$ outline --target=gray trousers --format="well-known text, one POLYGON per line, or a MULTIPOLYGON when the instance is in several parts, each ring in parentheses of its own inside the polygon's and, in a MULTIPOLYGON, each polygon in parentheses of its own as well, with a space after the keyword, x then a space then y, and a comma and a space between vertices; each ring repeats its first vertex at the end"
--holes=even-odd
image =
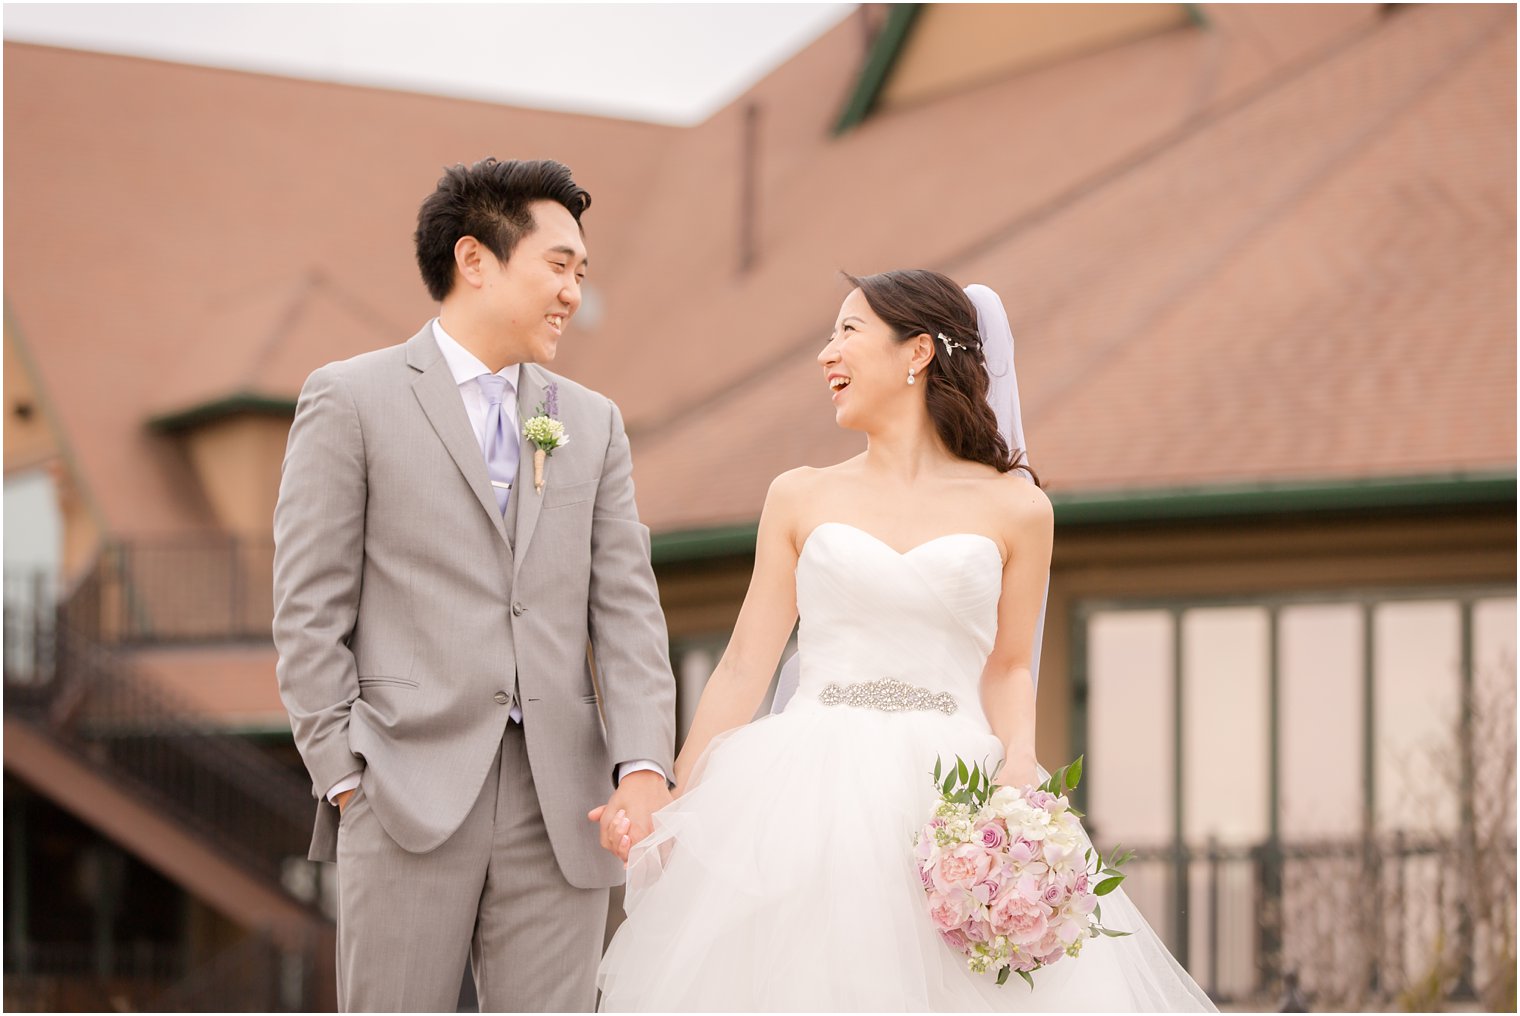
POLYGON ((341 815, 337 846, 339 897, 338 946, 338 1000, 341 1011, 455 1011, 467 957, 472 965, 481 1011, 591 1011, 595 1001, 594 976, 601 954, 609 900, 608 889, 579 889, 566 882, 553 855, 532 780, 521 725, 509 722, 499 753, 476 802, 460 829, 439 847, 425 854, 408 853, 393 842, 373 814, 361 786, 341 815))

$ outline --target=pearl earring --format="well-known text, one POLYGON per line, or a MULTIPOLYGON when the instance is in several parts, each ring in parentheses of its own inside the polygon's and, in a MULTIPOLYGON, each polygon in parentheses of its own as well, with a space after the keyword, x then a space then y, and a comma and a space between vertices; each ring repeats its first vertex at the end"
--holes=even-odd
POLYGON ((908 373, 907 382, 910 386, 916 384, 915 377, 915 370, 911 367, 908 373))

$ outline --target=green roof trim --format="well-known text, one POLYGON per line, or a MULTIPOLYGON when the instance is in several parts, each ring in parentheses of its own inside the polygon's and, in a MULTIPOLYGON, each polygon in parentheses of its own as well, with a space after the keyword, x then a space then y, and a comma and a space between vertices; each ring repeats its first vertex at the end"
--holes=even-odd
POLYGON ((923 5, 918 3, 898 3, 890 6, 886 21, 872 45, 855 86, 833 130, 835 136, 842 135, 865 120, 872 110, 901 51, 911 28, 923 5))
MULTIPOLYGON (((1152 522, 1169 522, 1358 511, 1419 510, 1516 504, 1517 478, 1515 470, 1408 477, 1186 487, 1051 495, 1057 527, 1152 522)), ((753 554, 758 523, 674 531, 653 535, 651 556, 657 566, 753 554)))
POLYGON ((758 523, 700 529, 682 530, 657 534, 652 537, 651 557, 654 564, 668 564, 733 556, 749 556, 755 551, 758 523))
POLYGON ((186 409, 149 418, 148 425, 153 429, 165 432, 175 432, 193 428, 207 422, 229 416, 244 413, 264 415, 293 416, 297 403, 294 399, 240 392, 193 406, 186 409))
POLYGON ((1330 512, 1427 509, 1516 502, 1516 472, 1511 471, 1487 473, 1466 473, 1426 476, 1165 488, 1052 496, 1057 525, 1076 525, 1170 521, 1330 512))

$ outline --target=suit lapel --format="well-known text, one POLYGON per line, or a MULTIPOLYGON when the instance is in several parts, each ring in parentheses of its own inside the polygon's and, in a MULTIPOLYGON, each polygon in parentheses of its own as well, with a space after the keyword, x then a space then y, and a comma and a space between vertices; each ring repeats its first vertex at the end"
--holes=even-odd
POLYGON ((473 431, 457 385, 432 335, 430 325, 407 343, 409 365, 421 372, 413 384, 413 390, 425 414, 442 443, 469 484, 481 506, 487 513, 503 542, 511 550, 505 525, 491 486, 483 454, 473 431))
MULTIPOLYGON (((547 386, 544 378, 532 364, 524 363, 520 369, 518 392, 518 411, 520 450, 517 481, 513 485, 512 497, 517 500, 516 511, 516 525, 513 537, 514 549, 514 578, 534 533, 543 501, 542 494, 536 490, 533 481, 533 458, 536 448, 523 434, 523 424, 537 412, 544 402, 547 386)), ((552 482, 552 455, 545 468, 545 490, 552 482)))

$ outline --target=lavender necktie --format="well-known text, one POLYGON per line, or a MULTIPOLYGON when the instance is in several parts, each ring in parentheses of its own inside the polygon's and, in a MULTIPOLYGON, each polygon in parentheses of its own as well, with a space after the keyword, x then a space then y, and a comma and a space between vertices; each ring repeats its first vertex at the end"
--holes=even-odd
POLYGON ((484 451, 488 472, 499 508, 504 514, 508 504, 511 488, 516 478, 519 459, 519 444, 511 415, 504 406, 504 399, 512 387, 507 379, 497 374, 485 374, 476 378, 488 403, 484 441, 484 451))

